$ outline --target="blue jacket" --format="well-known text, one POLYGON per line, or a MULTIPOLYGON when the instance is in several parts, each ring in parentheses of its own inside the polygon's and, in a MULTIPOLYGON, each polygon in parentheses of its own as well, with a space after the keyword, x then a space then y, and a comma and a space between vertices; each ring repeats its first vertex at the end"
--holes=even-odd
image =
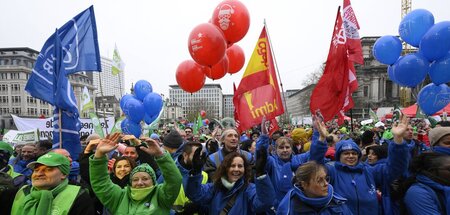
POLYGON ((198 175, 183 178, 183 183, 186 195, 190 199, 194 202, 207 207, 208 213, 210 215, 218 215, 226 205, 229 199, 235 194, 237 195, 236 199, 228 214, 232 215, 264 213, 274 208, 273 204, 274 200, 275 192, 268 176, 261 179, 255 179, 255 184, 249 183, 245 188, 243 179, 238 180, 230 191, 223 188, 219 188, 210 183, 202 185, 201 182, 202 177, 200 173, 198 175))
POLYGON ((31 162, 35 160, 27 160, 29 161, 22 160, 18 160, 15 164, 15 162, 18 158, 17 157, 12 160, 10 160, 9 164, 13 165, 14 171, 14 172, 19 173, 26 176, 26 177, 30 178, 31 174, 32 174, 33 170, 30 169, 26 166, 31 162))
POLYGON ((416 215, 433 215, 450 214, 450 187, 448 186, 441 185, 433 181, 429 178, 423 175, 418 175, 416 178, 418 182, 412 185, 407 191, 404 198, 404 202, 408 213, 416 215))
POLYGON ((277 215, 298 215, 302 214, 309 215, 309 214, 314 215, 323 215, 340 214, 351 215, 352 213, 345 203, 346 199, 342 197, 335 193, 332 194, 331 200, 328 204, 324 205, 320 208, 315 208, 309 204, 311 202, 306 201, 302 201, 296 192, 294 192, 297 187, 292 188, 282 200, 277 210, 277 215))
MULTIPOLYGON (((378 215, 379 207, 377 196, 376 188, 379 187, 383 190, 388 189, 382 187, 389 186, 392 181, 402 175, 408 167, 408 155, 409 151, 406 143, 398 144, 391 142, 389 145, 388 154, 389 154, 387 163, 377 165, 372 167, 360 161, 356 166, 348 166, 339 162, 339 158, 337 155, 335 164, 330 165, 326 165, 328 174, 330 177, 330 183, 335 188, 335 192, 338 193, 348 200, 347 204, 353 214, 372 215, 378 215)), ((324 157, 327 149, 327 144, 320 141, 318 141, 310 147, 321 152, 324 157)), ((337 146, 336 154, 339 155, 340 151, 337 146)), ((352 140, 350 143, 356 145, 352 140)))

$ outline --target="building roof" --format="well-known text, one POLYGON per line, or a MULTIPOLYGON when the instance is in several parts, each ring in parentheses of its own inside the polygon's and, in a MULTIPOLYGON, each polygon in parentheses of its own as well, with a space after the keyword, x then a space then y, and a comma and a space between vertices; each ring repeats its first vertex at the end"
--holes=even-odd
MULTIPOLYGON (((205 85, 201 88, 210 88, 215 87, 220 88, 221 91, 222 89, 220 84, 203 84, 205 85)), ((169 87, 174 88, 180 88, 179 85, 169 85, 169 87)))
POLYGON ((11 47, 9 48, 0 48, 0 52, 7 51, 21 51, 30 52, 34 53, 39 54, 39 52, 33 49, 26 47, 11 47))
POLYGON ((315 87, 317 85, 315 84, 311 84, 307 86, 288 96, 289 98, 294 96, 300 93, 315 87))

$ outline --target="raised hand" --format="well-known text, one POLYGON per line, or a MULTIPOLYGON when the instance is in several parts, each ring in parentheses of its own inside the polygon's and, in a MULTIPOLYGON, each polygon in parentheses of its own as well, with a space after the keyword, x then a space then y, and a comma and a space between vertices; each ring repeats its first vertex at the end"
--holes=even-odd
POLYGON ((143 146, 138 147, 143 151, 150 155, 157 157, 161 157, 164 153, 161 147, 160 147, 158 142, 150 138, 146 137, 145 138, 141 138, 141 140, 145 142, 147 145, 147 147, 143 146))
POLYGON ((263 116, 261 123, 261 134, 266 135, 268 134, 268 132, 270 125, 270 121, 267 121, 265 116, 263 116))
POLYGON ((101 139, 97 146, 97 147, 94 158, 100 158, 104 156, 106 154, 114 150, 118 147, 118 141, 120 137, 121 134, 119 133, 116 133, 112 134, 108 134, 105 139, 101 139))
POLYGON ((404 133, 408 130, 409 120, 409 119, 406 115, 402 114, 399 122, 395 122, 392 127, 391 131, 394 136, 394 142, 398 144, 401 144, 403 141, 403 137, 404 133))
POLYGON ((206 160, 207 156, 205 152, 202 152, 202 148, 200 147, 196 149, 192 158, 192 165, 191 174, 194 175, 201 173, 203 167, 206 162, 206 160))
POLYGON ((314 122, 314 126, 320 134, 319 141, 324 142, 327 136, 329 136, 329 134, 325 125, 323 121, 315 117, 312 118, 315 118, 314 122))

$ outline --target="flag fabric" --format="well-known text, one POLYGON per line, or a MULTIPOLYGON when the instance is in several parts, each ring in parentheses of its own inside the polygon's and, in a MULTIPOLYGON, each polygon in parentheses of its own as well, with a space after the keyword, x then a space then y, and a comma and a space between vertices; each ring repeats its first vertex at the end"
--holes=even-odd
POLYGON ((90 97, 89 92, 86 86, 83 89, 82 95, 81 98, 82 99, 81 104, 82 109, 81 112, 84 112, 91 109, 94 109, 94 105, 93 102, 90 97))
POLYGON ((81 148, 79 132, 81 128, 81 123, 78 114, 74 114, 67 111, 62 110, 56 107, 54 110, 54 114, 53 118, 54 122, 53 127, 54 128, 53 133, 53 148, 59 148, 60 146, 59 120, 59 111, 61 111, 61 115, 62 127, 61 126, 62 134, 62 148, 66 149, 70 154, 73 160, 77 160, 79 155, 81 151, 81 148))
MULTIPOLYGON (((284 109, 282 101, 274 64, 270 45, 265 27, 264 27, 257 42, 254 50, 241 80, 233 96, 233 101, 235 108, 235 115, 236 123, 240 132, 241 132, 261 123, 263 117, 265 116, 267 120, 270 120, 272 125, 271 128, 275 130, 278 125, 275 117, 284 113, 284 109)), ((273 132, 274 130, 268 131, 273 132)))
POLYGON ((123 116, 118 119, 117 120, 114 125, 112 129, 111 130, 111 134, 119 132, 122 132, 121 125, 122 121, 126 119, 126 118, 127 117, 123 116))
POLYGON ((378 117, 374 111, 370 108, 369 109, 369 113, 371 120, 372 118, 374 122, 378 122, 379 121, 378 117))
POLYGON ((119 74, 119 73, 124 71, 125 64, 122 60, 120 56, 119 52, 117 48, 117 46, 116 45, 113 53, 112 64, 112 74, 115 75, 119 74))
POLYGON ((315 115, 319 110, 323 116, 325 122, 332 120, 337 114, 339 117, 338 123, 344 123, 344 112, 352 108, 354 104, 351 95, 351 91, 349 87, 350 76, 349 73, 349 62, 347 54, 346 37, 343 28, 343 24, 339 9, 338 10, 335 25, 325 68, 322 76, 313 91, 310 100, 310 112, 315 115))
POLYGON ((199 113, 198 116, 193 126, 194 126, 193 130, 193 134, 199 134, 200 131, 203 126, 203 122, 201 117, 199 113))
POLYGON ((96 114, 91 112, 90 114, 89 112, 89 116, 93 124, 95 133, 99 135, 102 138, 106 137, 104 136, 104 132, 99 119, 97 115, 96 114))
POLYGON ((346 38, 346 42, 348 50, 349 60, 356 63, 360 64, 364 63, 362 52, 362 47, 360 38, 358 30, 360 29, 355 13, 351 5, 350 0, 343 0, 343 21, 345 32, 346 38))
MULTIPOLYGON (((76 16, 61 27, 58 32, 64 52, 64 63, 65 75, 74 73, 80 71, 101 71, 100 56, 98 44, 96 25, 93 6, 87 9, 76 16)), ((55 106, 53 89, 54 79, 54 60, 56 59, 54 54, 56 33, 48 38, 41 50, 26 86, 25 89, 31 96, 38 98, 55 106)))

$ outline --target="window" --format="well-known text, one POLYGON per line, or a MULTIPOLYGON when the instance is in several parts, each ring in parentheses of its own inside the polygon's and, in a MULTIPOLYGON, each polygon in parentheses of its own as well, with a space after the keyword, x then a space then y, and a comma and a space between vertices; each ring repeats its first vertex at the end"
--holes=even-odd
POLYGON ((3 80, 7 80, 8 79, 7 75, 9 74, 7 73, 1 73, 0 75, 0 79, 3 80))
POLYGON ((4 103, 8 103, 8 99, 9 101, 8 96, 0 96, 0 102, 4 103))
POLYGON ((11 79, 19 79, 19 73, 11 73, 11 79))
POLYGON ((9 108, 0 108, 0 114, 9 114, 9 108))
POLYGON ((28 115, 37 115, 37 109, 35 108, 27 108, 27 111, 28 115))
POLYGON ((0 87, 0 92, 8 92, 8 86, 5 84, 1 84, 0 87))
POLYGON ((36 104, 36 99, 30 96, 27 96, 27 102, 32 104, 36 104))
POLYGON ((11 84, 12 91, 20 91, 20 84, 11 84))
POLYGON ((21 97, 19 96, 12 96, 12 102, 15 103, 20 103, 21 101, 21 97))
POLYGON ((369 86, 364 86, 363 95, 364 97, 368 97, 369 95, 369 86))
POLYGON ((21 114, 21 108, 12 108, 12 113, 15 114, 21 114))

